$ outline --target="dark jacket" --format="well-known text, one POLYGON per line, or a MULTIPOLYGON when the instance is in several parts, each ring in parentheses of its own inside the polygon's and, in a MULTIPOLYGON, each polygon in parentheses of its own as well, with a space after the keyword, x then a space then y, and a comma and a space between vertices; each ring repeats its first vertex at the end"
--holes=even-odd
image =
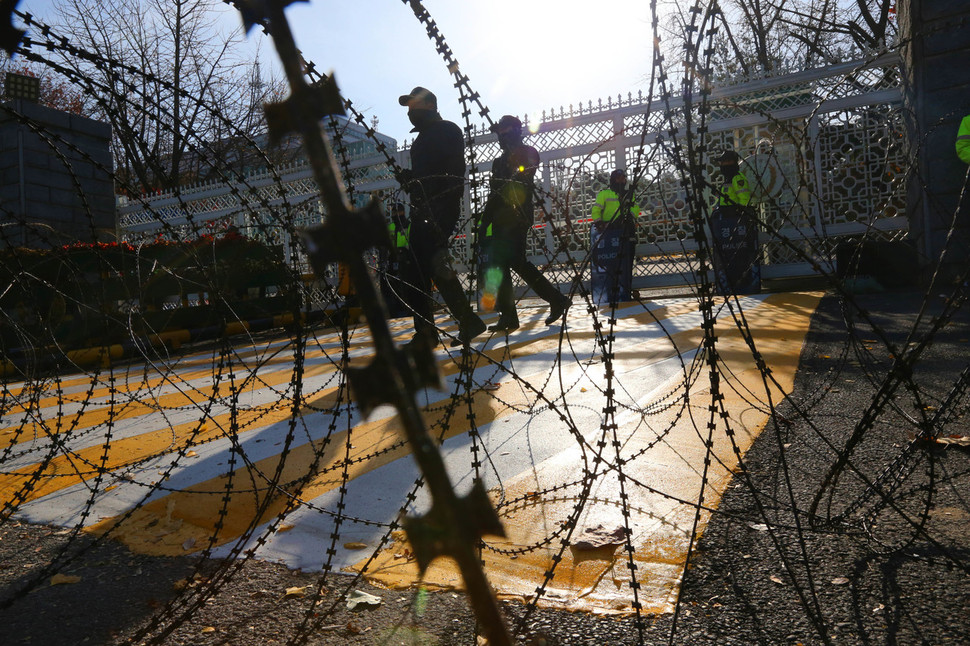
POLYGON ((464 152, 464 140, 460 127, 437 116, 417 128, 418 134, 410 149, 411 161, 411 180, 407 188, 419 219, 432 221, 446 238, 451 236, 460 215, 464 186, 465 167, 464 152))
POLYGON ((503 153, 493 161, 491 172, 490 191, 482 223, 484 227, 492 225, 505 229, 527 229, 533 225, 534 197, 534 177, 540 162, 539 154, 536 149, 523 143, 519 143, 503 153))

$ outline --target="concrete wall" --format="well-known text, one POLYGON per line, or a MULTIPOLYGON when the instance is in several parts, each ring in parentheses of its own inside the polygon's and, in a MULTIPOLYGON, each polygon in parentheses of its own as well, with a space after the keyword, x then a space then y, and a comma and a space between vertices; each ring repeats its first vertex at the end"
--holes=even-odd
POLYGON ((920 254, 923 283, 927 284, 938 261, 944 281, 952 282, 967 268, 970 261, 970 207, 957 208, 967 174, 967 166, 956 157, 954 147, 958 125, 963 116, 970 114, 970 2, 950 0, 901 0, 898 4, 908 125, 913 172, 908 186, 907 209, 910 219, 910 232, 920 254), (954 221, 956 225, 949 246, 946 239, 954 221))
POLYGON ((21 246, 44 248, 80 241, 89 242, 107 242, 115 239, 115 208, 110 147, 111 130, 108 124, 15 99, 0 106, 0 247, 21 246))

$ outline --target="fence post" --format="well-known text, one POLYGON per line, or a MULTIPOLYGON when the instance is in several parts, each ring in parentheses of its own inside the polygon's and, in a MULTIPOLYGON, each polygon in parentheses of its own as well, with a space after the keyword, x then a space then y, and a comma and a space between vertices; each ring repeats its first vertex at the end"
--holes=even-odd
POLYGON ((902 72, 912 170, 907 191, 907 211, 910 221, 910 230, 921 258, 921 277, 926 285, 939 261, 941 280, 952 282, 965 271, 970 253, 970 209, 956 209, 968 168, 956 156, 954 148, 957 129, 962 117, 970 113, 970 68, 967 64, 967 53, 970 49, 970 5, 949 0, 903 0, 899 5, 899 24, 902 44, 902 72), (954 231, 948 247, 947 238, 952 223, 954 231))

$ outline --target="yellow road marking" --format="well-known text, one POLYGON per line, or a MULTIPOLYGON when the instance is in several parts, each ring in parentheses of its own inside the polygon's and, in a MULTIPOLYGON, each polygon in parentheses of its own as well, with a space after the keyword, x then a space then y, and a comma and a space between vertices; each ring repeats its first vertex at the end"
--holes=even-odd
MULTIPOLYGON (((155 501, 136 512, 116 534, 134 548, 154 553, 181 554, 189 537, 201 548, 213 533, 225 493, 226 475, 155 501)), ((114 470, 151 456, 179 449, 195 432, 194 445, 226 436, 222 428, 229 425, 231 414, 227 413, 205 421, 201 432, 197 421, 113 442, 108 454, 107 469, 114 470)), ((295 483, 305 476, 321 443, 299 447, 288 455, 281 480, 284 490, 308 499, 321 495, 343 482, 344 433, 333 435, 314 476, 302 490, 295 483)), ((266 500, 266 491, 255 491, 249 468, 244 468, 235 473, 232 501, 218 537, 219 544, 239 536, 250 526, 273 517, 283 509, 287 499, 277 492, 258 520, 254 517, 256 509, 266 500)), ((353 460, 377 451, 380 456, 349 466, 348 477, 353 478, 407 455, 408 449, 402 445, 392 448, 401 438, 395 419, 390 419, 357 425, 353 430, 353 460)), ((94 474, 89 464, 99 465, 104 454, 103 446, 83 450, 71 459, 61 456, 53 461, 27 497, 31 501, 80 482, 94 474)), ((523 391, 515 382, 508 382, 495 394, 476 393, 473 400, 478 424, 485 424, 497 417, 513 414, 509 409, 496 413, 493 409, 494 395, 507 402, 525 404, 523 391)), ((291 412, 277 404, 275 410, 254 409, 237 412, 236 422, 240 431, 258 428, 290 418, 291 412)), ((559 334, 551 334, 541 338, 491 349, 486 353, 498 362, 508 353, 526 355, 558 348, 559 334)), ((620 320, 618 327, 645 324, 674 315, 696 312, 696 304, 689 302, 620 320)), ((10 500, 12 494, 22 488, 34 465, 0 479, 0 501, 10 500)), ((261 473, 272 474, 279 464, 279 456, 273 456, 256 464, 261 473)), ((336 388, 323 391, 315 406, 334 401, 336 388)), ((459 369, 453 360, 444 359, 441 368, 446 375, 459 369)), ((447 438, 467 431, 467 423, 450 427, 447 438)), ((114 524, 113 519, 104 519, 91 530, 102 531, 114 524)), ((429 423, 437 423, 443 413, 439 411, 430 415, 429 423)), ((465 420, 464 409, 455 417, 465 420)))
MULTIPOLYGON (((284 509, 290 496, 312 499, 342 485, 346 435, 342 432, 331 436, 326 445, 320 440, 294 448, 287 454, 280 481, 286 496, 278 492, 267 494, 267 482, 254 483, 248 466, 232 473, 231 504, 222 515, 217 545, 236 538, 248 528, 269 520, 284 509), (320 449, 324 451, 316 468, 316 475, 301 484, 320 449), (265 505, 264 512, 255 518, 260 505, 265 505)), ((185 554, 184 543, 190 539, 200 549, 214 532, 224 504, 228 478, 224 475, 158 499, 136 511, 114 534, 135 550, 156 554, 185 554)), ((347 477, 352 479, 408 455, 409 448, 401 444, 402 433, 396 418, 358 424, 352 431, 353 445, 347 477), (355 462, 372 453, 378 455, 363 462, 355 462)), ((472 401, 477 426, 515 414, 515 408, 530 403, 519 382, 510 381, 501 383, 498 393, 475 392, 472 401), (513 405, 497 411, 492 408, 497 399, 513 405)), ((499 362, 508 353, 528 356, 559 347, 559 335, 555 333, 537 339, 496 347, 482 353, 499 362)), ((622 323, 632 326, 674 315, 696 312, 696 307, 682 305, 674 308, 660 308, 652 313, 642 312, 622 323)), ((441 439, 446 439, 466 432, 470 429, 466 414, 466 405, 463 401, 441 439)), ((425 411, 427 428, 438 429, 446 414, 438 404, 432 404, 432 412, 425 411)), ((255 470, 263 474, 272 474, 280 467, 278 455, 256 462, 255 470)), ((440 365, 440 371, 444 376, 459 372, 457 360, 445 358, 440 365)), ((114 526, 114 519, 105 519, 90 529, 98 532, 114 526)), ((674 335, 677 341, 690 339, 698 334, 694 329, 674 335)))
MULTIPOLYGON (((689 502, 699 500, 703 488, 705 505, 715 508, 737 465, 737 456, 721 422, 712 439, 712 462, 705 484, 699 474, 708 455, 704 434, 709 415, 710 383, 706 366, 690 391, 690 408, 700 432, 687 416, 674 409, 649 420, 652 428, 663 429, 675 424, 665 441, 623 467, 624 474, 642 485, 626 480, 625 492, 629 497, 630 523, 641 603, 646 612, 670 611, 686 557, 695 510, 689 502), (668 496, 650 493, 649 486, 668 496)), ((725 367, 720 384, 738 450, 743 455, 767 422, 764 403, 769 395, 774 403, 791 390, 809 320, 821 294, 772 294, 761 307, 746 313, 758 349, 778 383, 765 388, 750 351, 736 327, 722 317, 717 326, 717 350, 725 367)), ((505 500, 524 499, 523 503, 499 510, 508 536, 503 539, 489 538, 483 556, 489 581, 501 596, 530 598, 554 564, 560 541, 542 545, 572 513, 580 492, 578 487, 545 495, 529 495, 581 477, 581 450, 574 446, 536 466, 535 470, 502 485, 505 500), (498 551, 513 551, 515 559, 498 551)), ((566 549, 542 605, 604 613, 632 613, 631 574, 622 548, 595 553, 566 549)), ((406 549, 404 534, 397 534, 400 543, 387 548, 368 566, 367 577, 384 585, 404 588, 419 581, 416 563, 399 557, 406 549)), ((578 528, 623 526, 622 508, 608 501, 620 501, 619 480, 613 472, 599 478, 592 494, 598 500, 580 515, 578 528)), ((461 588, 460 576, 451 560, 438 558, 420 580, 426 585, 448 588, 461 588)), ((655 438, 655 434, 632 426, 625 429, 623 454, 629 456, 655 438)), ((692 341, 678 342, 682 350, 698 346, 702 337, 698 328, 692 341)), ((698 535, 705 528, 709 513, 701 513, 698 535)))

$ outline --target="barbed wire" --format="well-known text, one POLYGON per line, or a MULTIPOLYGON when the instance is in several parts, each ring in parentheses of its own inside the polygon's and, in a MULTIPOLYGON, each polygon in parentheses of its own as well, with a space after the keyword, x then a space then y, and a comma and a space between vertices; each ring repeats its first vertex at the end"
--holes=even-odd
MULTIPOLYGON (((393 372, 430 363, 447 378, 443 395, 413 387, 402 416, 427 420, 427 446, 438 448, 460 433, 469 449, 459 466, 474 483, 492 482, 486 500, 499 520, 526 509, 566 511, 524 544, 483 539, 474 521, 456 522, 439 541, 461 541, 473 558, 542 556, 547 562, 511 628, 480 619, 479 630, 496 644, 527 637, 594 509, 619 510, 619 561, 628 572, 629 615, 638 643, 647 643, 650 621, 642 586, 646 577, 637 556, 643 518, 685 535, 682 577, 694 566, 704 524, 723 519, 762 524, 817 640, 834 644, 808 538, 815 532, 864 535, 874 554, 912 550, 917 542, 928 544, 951 565, 966 572, 969 564, 934 534, 928 523, 940 478, 930 445, 965 417, 969 367, 939 394, 914 376, 941 334, 964 314, 966 273, 927 323, 922 310, 903 338, 864 306, 862 298, 825 268, 825 253, 783 233, 799 216, 788 210, 780 222, 760 221, 763 232, 822 276, 840 305, 846 332, 826 376, 809 391, 789 394, 766 359, 752 309, 741 294, 719 297, 707 217, 712 183, 704 164, 717 144, 709 135, 713 39, 722 25, 717 4, 690 7, 684 60, 691 73, 676 77, 661 53, 657 2, 651 2, 654 53, 648 95, 667 108, 660 129, 644 118, 629 170, 633 178, 645 177, 662 154, 684 189, 694 250, 680 248, 696 281, 683 291, 699 313, 700 341, 686 346, 646 297, 632 301, 641 325, 651 325, 672 348, 679 376, 642 401, 621 368, 625 350, 622 332, 630 316, 616 304, 602 310, 584 279, 590 268, 590 254, 560 259, 575 231, 553 213, 571 213, 570 191, 582 185, 576 169, 562 196, 538 187, 538 210, 557 244, 546 260, 581 305, 556 336, 551 359, 539 369, 517 365, 530 344, 477 345, 431 358, 400 357, 377 297, 370 300, 360 239, 351 236, 357 298, 371 329, 358 329, 345 298, 331 293, 326 308, 347 315, 313 322, 306 295, 285 307, 291 322, 266 332, 231 335, 225 325, 207 340, 180 349, 143 343, 139 313, 109 314, 112 299, 104 288, 89 303, 42 275, 21 255, 4 265, 14 287, 37 285, 92 313, 95 326, 107 330, 120 324, 135 348, 122 362, 104 357, 90 364, 74 359, 77 344, 34 329, 6 305, 0 407, 0 476, 5 480, 0 525, 30 518, 53 490, 78 498, 62 548, 0 599, 0 607, 15 607, 27 595, 148 515, 159 514, 159 501, 212 502, 213 525, 203 539, 185 550, 198 555, 188 579, 206 581, 178 592, 130 635, 130 643, 163 643, 223 591, 277 537, 296 512, 328 518, 329 534, 320 534, 311 605, 284 637, 292 644, 309 643, 406 528, 415 553, 423 538, 412 524, 423 497, 440 485, 441 474, 419 474, 387 515, 375 518, 351 510, 352 486, 361 469, 406 454, 412 438, 401 434, 377 443, 365 438, 359 417, 393 394, 347 370, 373 360, 393 372), (512 487, 482 406, 524 416, 550 415, 560 426, 557 442, 575 450, 577 463, 569 477, 522 492, 512 487), (704 449, 694 469, 701 487, 692 499, 653 485, 638 467, 661 450, 677 453, 674 429, 692 428, 704 449), (737 437, 747 430, 727 402, 733 396, 768 419, 763 434, 778 449, 777 488, 771 491, 749 465, 749 448, 737 437), (842 435, 817 416, 840 380, 861 370, 874 392, 863 417, 842 435), (804 475, 785 447, 795 432, 818 439, 819 470, 807 505, 796 481, 804 475), (859 458, 889 414, 914 429, 913 438, 871 463, 859 458), (352 576, 340 577, 339 548, 352 525, 374 528, 375 538, 352 576), (752 500, 748 510, 720 509, 712 473, 727 471, 752 500), (220 477, 182 486, 180 476, 204 449, 225 459, 220 477), (125 491, 125 507, 87 541, 80 541, 115 491, 125 491), (744 367, 722 355, 721 329, 736 333, 745 351, 744 367), (638 502, 647 493, 690 513, 687 524, 638 502), (279 446, 271 454, 257 448, 255 435, 270 427, 279 446), (164 443, 148 443, 141 421, 168 435, 164 443), (889 521, 906 527, 901 536, 880 531, 889 521), (596 492, 606 482, 616 481, 615 497, 596 492), (337 483, 324 503, 320 494, 324 482, 337 483), (726 438, 727 455, 714 450, 715 438, 726 438), (241 500, 248 500, 250 517, 238 519, 241 500), (485 388, 495 383, 513 385, 516 391, 485 388), (757 374, 750 382, 740 379, 741 369, 757 374)), ((28 29, 14 52, 67 78, 94 98, 111 96, 139 109, 171 115, 156 97, 133 88, 126 95, 54 60, 53 54, 81 58, 101 72, 119 69, 174 90, 170 83, 70 42, 28 14, 12 12, 28 29)), ((276 166, 251 137, 225 122, 269 168, 280 205, 229 165, 215 167, 220 180, 238 187, 244 213, 272 212, 274 221, 253 217, 255 233, 268 239, 270 228, 287 233, 291 258, 301 257, 299 205, 288 195, 276 166)), ((139 190, 76 145, 8 106, 2 112, 43 140, 74 181, 73 191, 86 200, 74 159, 79 157, 115 180, 156 219, 170 241, 207 233, 177 190, 174 202, 186 213, 185 225, 173 226, 139 190)), ((476 115, 491 124, 489 113, 427 9, 416 0, 405 0, 456 82, 469 157, 470 221, 479 210, 483 174, 476 156, 476 115)), ((247 320, 199 249, 186 251, 202 268, 197 283, 226 324, 247 320)), ((253 12, 249 21, 270 33, 286 20, 276 3, 229 3, 253 12)), ((393 172, 401 165, 347 98, 338 104, 364 131, 393 172)), ((329 81, 292 44, 289 56, 310 89, 329 92, 329 81)), ((353 195, 349 151, 332 119, 334 166, 353 195)), ((44 229, 36 233, 58 261, 82 274, 81 265, 44 229)), ((121 267, 106 250, 93 250, 98 274, 110 274, 121 267)), ((668 643, 676 643, 684 616, 679 596, 673 603, 668 643)), ((328 233, 361 223, 338 216, 333 202, 327 202, 328 233)), ((215 154, 203 136, 190 131, 192 153, 206 158, 215 154)), ((287 266, 289 287, 300 294, 305 281, 295 263, 287 266)), ((185 92, 181 97, 221 118, 219 108, 185 92)), ((493 603, 493 617, 502 615, 499 604, 471 594, 476 612, 493 603)), ((4 207, 4 217, 29 228, 32 222, 4 207)), ((90 205, 83 204, 94 240, 99 240, 90 205)), ((578 169, 603 155, 603 146, 581 159, 578 169)), ((16 247, 14 238, 0 226, 3 247, 16 247)), ((472 263, 465 283, 475 286, 477 268, 472 263)), ((379 222, 370 211, 367 222, 376 237, 379 222)), ((50 319, 37 301, 33 318, 50 319)), ((425 553, 418 564, 424 573, 432 557, 425 553)))

